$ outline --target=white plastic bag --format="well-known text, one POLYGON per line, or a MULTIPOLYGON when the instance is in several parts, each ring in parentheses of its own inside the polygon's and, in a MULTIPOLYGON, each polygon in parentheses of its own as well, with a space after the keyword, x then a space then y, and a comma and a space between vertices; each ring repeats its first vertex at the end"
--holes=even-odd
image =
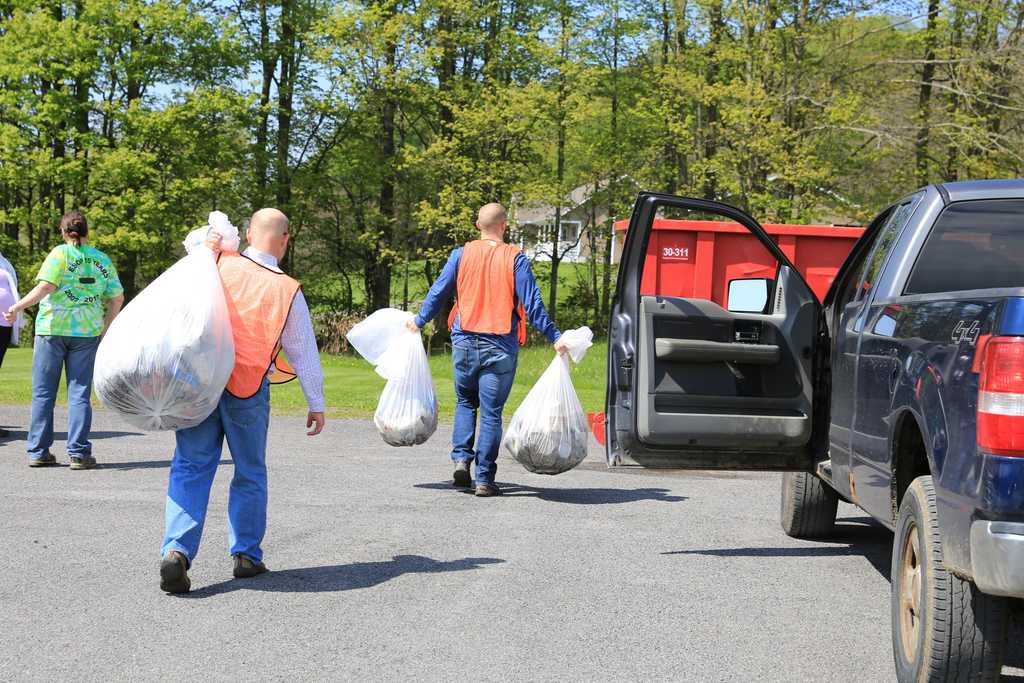
POLYGON ((209 214, 208 224, 189 233, 182 243, 189 255, 198 247, 204 246, 206 236, 212 231, 222 236, 221 246, 222 250, 231 252, 238 251, 240 244, 239 230, 230 222, 226 214, 219 211, 214 211, 209 214))
POLYGON ((394 309, 381 309, 351 329, 347 336, 350 343, 365 359, 374 364, 377 373, 388 380, 379 400, 374 416, 374 422, 384 441, 393 446, 410 446, 422 444, 437 430, 438 406, 428 361, 420 335, 407 329, 405 324, 414 317, 410 313, 394 309))
POLYGON ((213 253, 200 247, 177 262, 137 295, 114 320, 99 346, 95 362, 94 385, 100 400, 134 426, 149 431, 182 429, 198 425, 210 415, 217 406, 234 366, 235 354, 229 315, 223 287, 213 253))
POLYGON ((571 379, 568 357, 578 364, 592 344, 593 335, 588 326, 564 332, 560 340, 565 342, 569 348, 567 356, 556 356, 532 388, 513 416, 501 444, 514 458, 530 472, 553 475, 568 471, 578 465, 587 456, 588 424, 571 379))
MULTIPOLYGON (((350 344, 362 357, 376 367, 380 358, 393 342, 410 333, 405 324, 414 318, 412 313, 392 308, 385 308, 374 312, 364 320, 352 327, 346 336, 350 344)), ((378 369, 378 374, 387 379, 388 377, 378 369)))

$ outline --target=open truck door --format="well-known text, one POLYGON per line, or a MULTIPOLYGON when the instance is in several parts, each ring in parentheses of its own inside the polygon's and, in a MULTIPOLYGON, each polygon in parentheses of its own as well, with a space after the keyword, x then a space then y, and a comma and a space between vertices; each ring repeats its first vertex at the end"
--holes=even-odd
MULTIPOLYGON (((610 318, 606 410, 606 445, 609 464, 620 464, 627 457, 646 467, 752 470, 811 470, 827 448, 827 403, 814 401, 816 394, 827 398, 827 391, 815 391, 826 371, 818 352, 827 348, 820 303, 787 256, 756 221, 742 211, 717 202, 642 192, 636 200, 623 248, 610 318), (713 285, 701 298, 664 296, 657 291, 656 278, 643 271, 652 249, 673 249, 697 268, 714 268, 713 285), (729 263, 699 233, 693 246, 659 245, 652 240, 654 221, 663 217, 697 219, 733 240, 729 263)), ((698 276, 685 270, 686 260, 681 258, 680 277, 698 276)))

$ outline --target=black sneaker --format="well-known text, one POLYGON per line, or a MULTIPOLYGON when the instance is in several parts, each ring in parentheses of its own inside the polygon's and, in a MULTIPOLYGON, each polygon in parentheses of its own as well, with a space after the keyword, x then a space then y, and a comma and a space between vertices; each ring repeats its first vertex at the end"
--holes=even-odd
POLYGON ((187 558, 179 551, 169 551, 162 560, 160 571, 161 578, 160 589, 166 593, 175 594, 189 593, 191 583, 187 573, 189 564, 187 558))
POLYGON ((472 479, 469 469, 470 461, 462 461, 456 463, 456 467, 453 474, 453 484, 455 487, 468 488, 472 486, 472 479))
POLYGON ((493 484, 479 484, 475 490, 475 495, 478 497, 489 497, 501 495, 501 489, 497 486, 493 484))
POLYGON ((70 469, 75 470, 84 470, 95 469, 98 465, 94 457, 90 456, 74 456, 70 458, 70 469))
POLYGON ((54 455, 48 452, 38 458, 30 458, 29 465, 31 467, 48 467, 55 466, 58 464, 54 455))
POLYGON ((240 553, 234 554, 234 567, 233 574, 235 578, 251 578, 270 571, 262 562, 256 562, 240 553))

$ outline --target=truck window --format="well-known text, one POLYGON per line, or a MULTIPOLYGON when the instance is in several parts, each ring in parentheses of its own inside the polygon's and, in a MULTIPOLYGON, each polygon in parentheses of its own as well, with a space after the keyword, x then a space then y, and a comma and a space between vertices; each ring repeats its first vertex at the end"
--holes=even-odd
POLYGON ((917 202, 916 197, 895 207, 873 246, 859 287, 858 300, 865 300, 875 284, 885 263, 890 248, 900 234, 903 228, 909 220, 917 202))
POLYGON ((889 207, 872 221, 869 231, 880 225, 875 235, 867 249, 860 253, 856 261, 851 263, 844 279, 838 287, 835 299, 836 306, 841 309, 854 300, 858 293, 860 284, 864 281, 863 275, 868 257, 874 253, 876 246, 885 233, 895 208, 889 207))
POLYGON ((937 219, 915 265, 905 290, 907 295, 1000 288, 1012 288, 1024 286, 1024 199, 1007 199, 1003 200, 979 200, 960 202, 949 205, 937 219))
POLYGON ((726 308, 738 302, 728 302, 729 284, 732 280, 765 278, 772 281, 776 279, 779 264, 774 255, 752 234, 739 224, 725 221, 716 214, 702 214, 677 208, 661 207, 652 226, 641 281, 641 294, 646 295, 706 299, 726 308))

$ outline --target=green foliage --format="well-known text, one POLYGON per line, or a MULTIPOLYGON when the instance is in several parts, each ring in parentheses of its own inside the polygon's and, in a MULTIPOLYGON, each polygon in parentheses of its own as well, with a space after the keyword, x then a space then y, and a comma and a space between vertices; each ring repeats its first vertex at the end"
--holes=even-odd
POLYGON ((863 222, 897 196, 927 181, 1021 175, 1023 70, 1018 6, 1005 1, 953 0, 912 3, 795 2, 511 0, 500 4, 466 0, 241 0, 231 3, 196 0, 17 0, 0 4, 0 245, 27 284, 56 236, 60 214, 74 207, 86 211, 96 244, 114 257, 130 297, 178 257, 180 238, 218 208, 242 226, 252 209, 274 203, 291 215, 293 242, 284 266, 301 280, 326 340, 349 315, 384 305, 417 305, 453 247, 473 236, 475 211, 483 202, 502 201, 515 210, 543 202, 561 213, 583 200, 599 208, 584 240, 592 263, 558 263, 557 279, 539 262, 536 269, 561 325, 603 328, 613 275, 604 262, 612 222, 627 215, 637 188, 717 199, 739 205, 765 221, 863 222))

